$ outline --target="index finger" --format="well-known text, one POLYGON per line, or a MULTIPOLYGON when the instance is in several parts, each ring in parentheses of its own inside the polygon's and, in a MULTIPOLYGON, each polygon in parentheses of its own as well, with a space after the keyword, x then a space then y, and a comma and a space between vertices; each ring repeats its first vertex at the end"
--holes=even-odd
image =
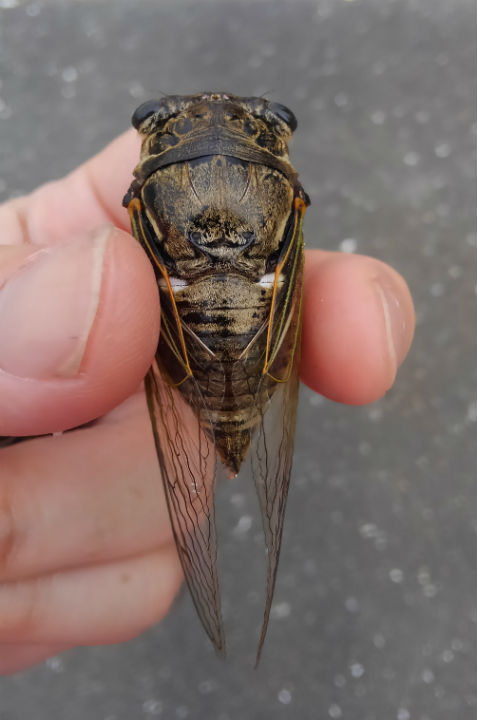
POLYGON ((132 128, 114 140, 99 153, 65 177, 42 186, 29 195, 13 200, 0 207, 0 225, 2 229, 0 244, 18 244, 53 245, 65 242, 70 238, 110 223, 129 232, 130 226, 127 210, 122 207, 122 199, 133 177, 131 173, 139 158, 140 138, 132 128))

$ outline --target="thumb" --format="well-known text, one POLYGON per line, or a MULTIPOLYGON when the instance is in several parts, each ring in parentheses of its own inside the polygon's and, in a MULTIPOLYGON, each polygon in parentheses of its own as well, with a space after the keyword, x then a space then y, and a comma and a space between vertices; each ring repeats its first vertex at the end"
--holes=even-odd
POLYGON ((152 267, 138 244, 126 233, 111 226, 63 244, 34 250, 27 246, 3 247, 0 253, 0 435, 23 435, 49 433, 77 426, 107 412, 137 389, 151 362, 157 343, 159 328, 158 292, 152 267))

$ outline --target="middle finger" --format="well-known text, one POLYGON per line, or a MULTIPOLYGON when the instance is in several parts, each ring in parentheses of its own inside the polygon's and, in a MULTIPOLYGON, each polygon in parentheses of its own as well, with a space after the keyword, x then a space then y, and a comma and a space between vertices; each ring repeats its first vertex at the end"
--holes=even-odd
POLYGON ((173 540, 149 420, 143 394, 138 392, 96 425, 76 430, 57 437, 39 438, 2 449, 2 477, 0 481, 0 581, 25 579, 58 570, 118 559, 150 551, 173 540))

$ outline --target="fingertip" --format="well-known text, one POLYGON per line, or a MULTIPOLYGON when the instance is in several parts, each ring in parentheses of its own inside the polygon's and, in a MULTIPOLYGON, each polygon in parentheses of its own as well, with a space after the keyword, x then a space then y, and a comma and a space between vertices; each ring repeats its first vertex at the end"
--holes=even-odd
POLYGON ((130 128, 114 139, 102 150, 83 165, 73 172, 69 179, 77 182, 82 188, 89 188, 94 199, 94 204, 118 227, 124 230, 129 230, 130 223, 127 211, 122 204, 123 198, 133 178, 133 170, 139 160, 141 143, 140 136, 134 128, 130 128))
POLYGON ((397 369, 409 349, 414 329, 414 311, 411 297, 405 281, 386 264, 369 257, 319 252, 310 252, 307 257, 304 297, 305 306, 302 363, 302 379, 312 389, 335 401, 357 405, 373 402, 384 395, 394 382, 397 369))

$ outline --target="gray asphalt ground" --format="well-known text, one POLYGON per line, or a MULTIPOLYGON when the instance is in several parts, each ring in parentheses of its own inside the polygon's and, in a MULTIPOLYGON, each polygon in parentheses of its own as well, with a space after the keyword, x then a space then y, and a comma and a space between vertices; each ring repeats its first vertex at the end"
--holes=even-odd
POLYGON ((473 391, 475 358, 474 269, 477 240, 474 209, 475 79, 475 7, 471 0, 365 0, 279 1, 132 0, 69 2, 0 0, 0 191, 3 199, 25 192, 72 169, 126 127, 137 104, 159 92, 185 93, 213 89, 267 96, 293 107, 300 122, 291 155, 312 201, 305 227, 307 246, 367 253, 391 263, 406 277, 415 299, 418 318, 415 342, 391 392, 377 404, 357 409, 338 405, 302 390, 296 455, 274 611, 261 667, 252 669, 263 598, 262 537, 253 489, 237 480, 220 488, 221 569, 230 658, 224 662, 214 657, 185 592, 162 625, 123 646, 77 649, 18 676, 0 679, 0 720, 137 720, 150 717, 198 720, 336 719, 351 720, 471 720, 476 715, 475 658, 475 440, 477 404, 473 391))

